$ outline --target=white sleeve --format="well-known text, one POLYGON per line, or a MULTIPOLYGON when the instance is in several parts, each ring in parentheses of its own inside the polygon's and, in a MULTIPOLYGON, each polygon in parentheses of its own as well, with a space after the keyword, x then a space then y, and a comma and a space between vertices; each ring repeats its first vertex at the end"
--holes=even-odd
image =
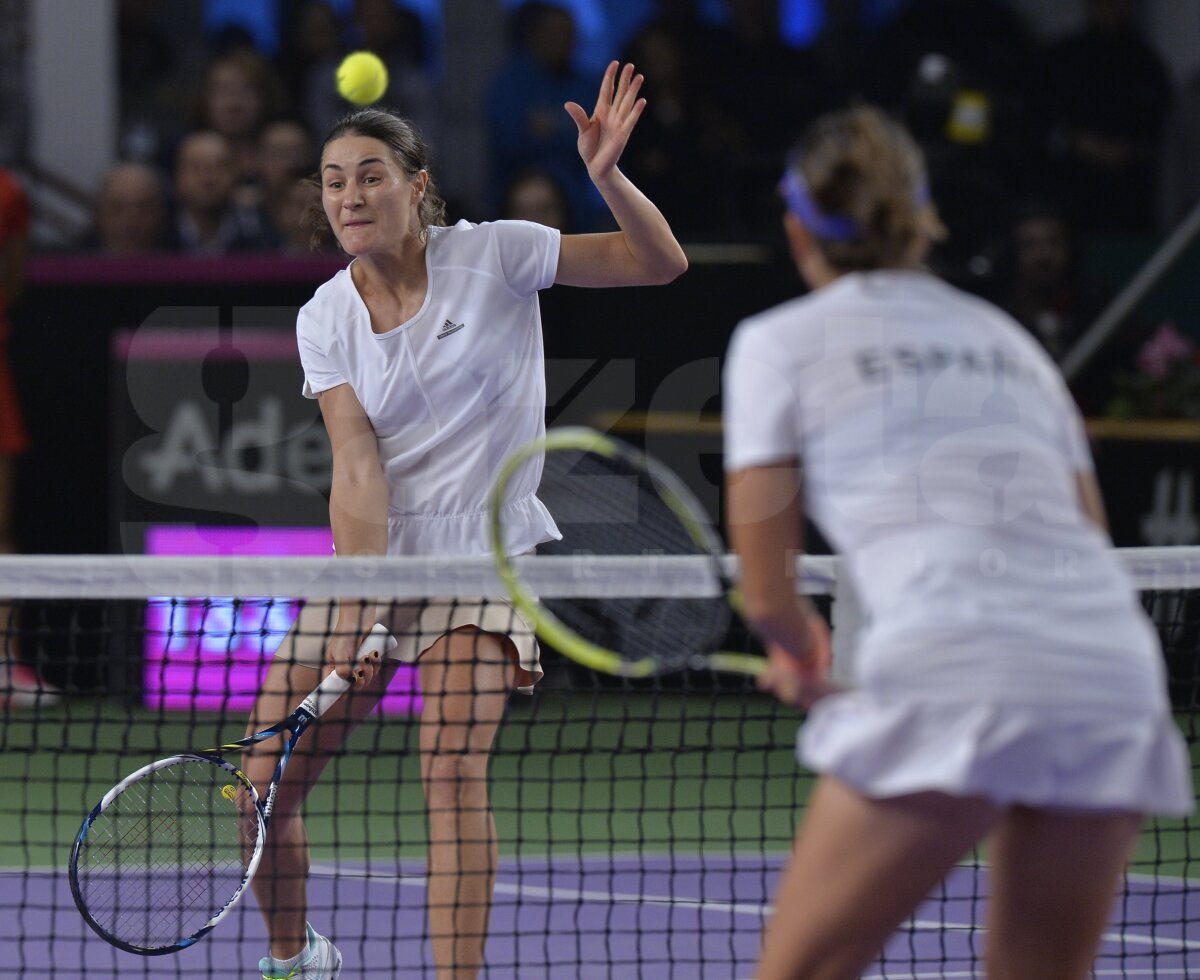
POLYGON ((304 373, 302 392, 305 398, 316 398, 319 393, 347 382, 340 370, 330 359, 317 322, 301 311, 297 320, 297 339, 300 358, 304 373))
POLYGON ((527 297, 554 284, 556 277, 561 238, 560 232, 556 229, 527 221, 505 220, 490 223, 500 265, 506 284, 518 296, 527 297))
POLYGON ((742 324, 734 333, 723 370, 724 468, 728 472, 800 458, 801 440, 794 382, 781 364, 778 348, 770 344, 764 330, 742 324))

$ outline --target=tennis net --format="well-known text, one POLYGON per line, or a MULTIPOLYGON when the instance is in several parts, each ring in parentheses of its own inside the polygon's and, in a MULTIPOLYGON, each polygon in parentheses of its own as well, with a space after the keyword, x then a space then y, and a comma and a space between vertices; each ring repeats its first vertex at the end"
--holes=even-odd
MULTIPOLYGON (((252 976, 267 945, 255 897, 247 894, 208 938, 172 956, 148 958, 116 950, 90 931, 72 901, 66 867, 83 816, 119 778, 158 758, 241 738, 264 668, 304 602, 319 642, 335 596, 423 597, 442 614, 499 591, 487 560, 64 557, 0 559, 1 626, 9 659, 0 700, 0 978, 252 976)), ((512 693, 490 759, 490 792, 500 849, 483 976, 495 978, 625 977, 726 978, 751 976, 771 896, 813 779, 792 760, 798 717, 754 691, 749 681, 693 673, 634 682, 598 677, 544 649, 545 676, 532 697, 512 693)), ((420 685, 416 672, 401 666, 388 695, 333 758, 304 808, 313 861, 309 882, 309 920, 342 950, 344 977, 433 977, 434 918, 428 914, 426 856, 430 834, 421 772, 420 685)), ((1096 974, 1180 977, 1200 974, 1200 882, 1190 879, 1200 837, 1192 820, 1149 820, 1105 940, 1096 974)), ((895 937, 867 977, 970 977, 979 971, 988 868, 978 856, 955 870, 895 937)), ((1140 549, 1121 552, 1163 640, 1178 722, 1196 753, 1200 687, 1200 549, 1140 549)), ((696 597, 712 590, 702 561, 671 558, 610 559, 531 558, 526 581, 547 600, 591 603, 626 596, 696 597)), ((833 621, 838 665, 846 664, 856 618, 833 559, 806 561, 803 584, 833 621)), ((755 649, 749 637, 735 626, 728 648, 755 649)))

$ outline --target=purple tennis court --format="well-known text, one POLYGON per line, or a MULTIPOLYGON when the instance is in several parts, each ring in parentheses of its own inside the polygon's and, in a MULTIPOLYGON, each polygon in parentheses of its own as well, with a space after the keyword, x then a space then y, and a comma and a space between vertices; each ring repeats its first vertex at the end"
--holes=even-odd
MULTIPOLYGON (((520 860, 501 862, 484 976, 498 980, 549 980, 553 978, 751 978, 761 932, 782 856, 647 856, 520 860)), ((64 872, 50 870, 2 874, 0 888, 20 891, 21 914, 0 919, 0 940, 7 952, 0 976, 25 978, 92 977, 250 975, 267 942, 253 899, 247 899, 207 938, 190 950, 164 957, 144 958, 116 951, 88 930, 74 907, 64 872)), ((313 866, 310 915, 317 926, 339 941, 344 957, 343 978, 434 976, 424 916, 424 868, 417 862, 390 867, 343 864, 313 866)), ((1120 923, 1107 932, 1095 976, 1189 977, 1200 971, 1200 940, 1189 938, 1187 924, 1197 918, 1200 883, 1132 875, 1116 910, 1120 923)), ((986 869, 966 865, 957 869, 892 941, 866 978, 961 978, 981 976, 986 869)))

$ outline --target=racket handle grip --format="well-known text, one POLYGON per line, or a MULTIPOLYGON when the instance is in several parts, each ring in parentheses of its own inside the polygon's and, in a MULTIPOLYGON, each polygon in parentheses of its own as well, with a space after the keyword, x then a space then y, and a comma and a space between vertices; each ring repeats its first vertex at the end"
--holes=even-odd
MULTIPOLYGON (((341 677, 335 672, 325 677, 320 684, 300 705, 315 718, 321 717, 352 685, 350 681, 341 677)), ((382 656, 397 646, 397 642, 384 625, 376 624, 361 645, 356 656, 357 661, 364 661, 377 652, 382 656)))

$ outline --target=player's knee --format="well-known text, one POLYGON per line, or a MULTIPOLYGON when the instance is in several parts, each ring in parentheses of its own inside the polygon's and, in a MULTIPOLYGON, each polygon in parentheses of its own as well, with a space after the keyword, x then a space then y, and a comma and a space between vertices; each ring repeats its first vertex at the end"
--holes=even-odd
POLYGON ((427 795, 431 802, 435 800, 446 803, 453 804, 486 791, 487 779, 487 756, 463 752, 440 752, 432 755, 427 762, 425 777, 427 795))

